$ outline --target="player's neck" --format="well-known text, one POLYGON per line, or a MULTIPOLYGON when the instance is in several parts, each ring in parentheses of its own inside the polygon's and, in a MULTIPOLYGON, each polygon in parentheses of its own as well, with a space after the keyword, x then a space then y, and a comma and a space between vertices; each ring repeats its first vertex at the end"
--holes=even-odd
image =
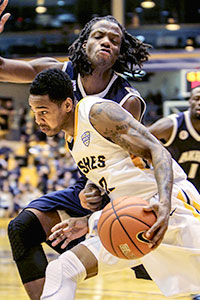
POLYGON ((195 131, 199 133, 200 135, 200 119, 195 119, 191 117, 190 117, 193 128, 194 126, 195 131))
POLYGON ((87 95, 91 95, 99 93, 103 91, 107 86, 111 79, 113 75, 113 74, 112 70, 108 70, 103 72, 97 70, 93 71, 92 75, 86 75, 83 77, 81 77, 81 81, 84 89, 87 95))

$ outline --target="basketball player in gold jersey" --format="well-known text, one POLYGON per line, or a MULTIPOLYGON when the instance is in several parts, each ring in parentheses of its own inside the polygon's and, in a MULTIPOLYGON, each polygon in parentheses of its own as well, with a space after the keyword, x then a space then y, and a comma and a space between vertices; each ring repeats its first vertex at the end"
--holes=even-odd
MULTIPOLYGON (((41 299, 49 299, 54 300, 63 299, 74 300, 77 283, 89 277, 107 272, 112 272, 143 263, 152 278, 166 296, 172 296, 200 291, 200 274, 198 262, 200 258, 200 239, 198 238, 200 230, 199 213, 197 209, 200 205, 200 195, 192 184, 186 180, 186 175, 181 168, 171 157, 169 153, 149 131, 118 105, 111 101, 91 96, 82 100, 77 104, 74 100, 72 85, 66 74, 59 69, 49 69, 38 74, 32 84, 30 90, 29 104, 34 113, 36 122, 42 131, 48 136, 53 136, 61 130, 65 132, 70 150, 77 164, 84 174, 98 186, 108 193, 111 200, 124 195, 131 195, 140 196, 150 202, 146 210, 154 210, 158 219, 146 234, 153 251, 140 259, 130 260, 120 260, 108 253, 103 247, 95 230, 101 211, 96 212, 89 218, 89 224, 91 235, 84 241, 71 250, 64 252, 56 261, 50 262, 47 268, 45 285, 41 299), (149 162, 149 167, 142 170, 132 164, 131 155, 139 156, 149 162)), ((60 224, 59 235, 66 235, 60 224)))

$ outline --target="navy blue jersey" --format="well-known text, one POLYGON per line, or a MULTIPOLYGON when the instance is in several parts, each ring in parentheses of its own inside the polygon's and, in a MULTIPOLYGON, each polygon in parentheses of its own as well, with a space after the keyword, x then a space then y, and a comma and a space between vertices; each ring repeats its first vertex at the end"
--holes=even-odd
MULTIPOLYGON (((126 101, 129 97, 136 97, 140 99, 141 103, 141 119, 144 114, 146 107, 145 101, 143 99, 137 90, 131 86, 129 82, 117 73, 114 73, 113 76, 110 81, 106 88, 101 92, 97 94, 91 95, 98 97, 111 100, 118 103, 119 103, 121 107, 126 101)), ((63 71, 64 71, 68 74, 72 81, 73 85, 74 93, 77 100, 79 101, 83 98, 90 95, 87 95, 82 85, 81 80, 80 74, 78 74, 75 72, 71 61, 69 61, 64 64, 63 71)))
POLYGON ((185 111, 178 114, 169 116, 173 121, 174 125, 171 137, 168 141, 164 146, 168 149, 172 156, 179 164, 184 170, 188 177, 188 180, 193 183, 200 193, 200 135, 195 130, 190 120, 189 111, 185 111))

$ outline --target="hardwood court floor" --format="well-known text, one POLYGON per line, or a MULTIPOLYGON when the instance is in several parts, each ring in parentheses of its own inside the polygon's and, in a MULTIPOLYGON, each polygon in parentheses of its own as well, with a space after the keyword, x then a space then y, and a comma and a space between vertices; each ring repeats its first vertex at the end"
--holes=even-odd
MULTIPOLYGON (((140 280, 133 280, 133 270, 127 270, 122 272, 111 274, 101 277, 90 279, 79 285, 76 296, 76 300, 130 300, 159 300, 176 299, 174 298, 167 298, 162 295, 154 283, 150 281, 140 280)), ((10 248, 8 242, 6 231, 6 227, 8 220, 1 219, 0 222, 0 300, 29 300, 24 290, 17 272, 16 267, 12 260, 10 248)), ((54 252, 50 248, 45 246, 46 251, 49 253, 49 257, 55 256, 54 252)), ((180 297, 176 300, 191 300, 191 297, 180 297)))

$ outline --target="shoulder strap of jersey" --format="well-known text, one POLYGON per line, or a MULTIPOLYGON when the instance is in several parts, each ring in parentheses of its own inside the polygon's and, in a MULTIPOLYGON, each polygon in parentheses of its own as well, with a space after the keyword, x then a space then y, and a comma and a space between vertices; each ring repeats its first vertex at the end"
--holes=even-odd
POLYGON ((75 78, 75 74, 73 65, 71 61, 70 60, 65 62, 64 63, 62 70, 62 71, 66 72, 69 76, 71 80, 74 80, 75 78))
POLYGON ((169 139, 164 145, 165 147, 169 147, 173 142, 175 138, 178 131, 179 123, 178 124, 179 114, 172 114, 167 117, 170 118, 173 122, 173 127, 171 135, 169 139))

